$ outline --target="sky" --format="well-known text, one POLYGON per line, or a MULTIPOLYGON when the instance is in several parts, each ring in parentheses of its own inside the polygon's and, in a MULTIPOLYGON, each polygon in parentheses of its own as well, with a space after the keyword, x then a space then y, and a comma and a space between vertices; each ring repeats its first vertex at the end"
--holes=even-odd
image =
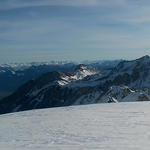
POLYGON ((46 61, 57 60, 67 60, 71 61, 115 59, 132 59, 140 57, 144 55, 150 55, 150 0, 0 0, 0 63, 21 62, 46 61))

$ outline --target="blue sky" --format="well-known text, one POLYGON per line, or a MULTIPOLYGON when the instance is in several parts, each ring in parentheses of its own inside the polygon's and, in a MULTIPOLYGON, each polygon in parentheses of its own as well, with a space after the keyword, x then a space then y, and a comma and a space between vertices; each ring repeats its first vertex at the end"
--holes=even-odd
POLYGON ((112 59, 132 59, 146 55, 150 55, 150 0, 75 0, 0 0, 0 63, 15 62, 47 61, 52 60, 72 60, 76 61, 89 60, 112 59))

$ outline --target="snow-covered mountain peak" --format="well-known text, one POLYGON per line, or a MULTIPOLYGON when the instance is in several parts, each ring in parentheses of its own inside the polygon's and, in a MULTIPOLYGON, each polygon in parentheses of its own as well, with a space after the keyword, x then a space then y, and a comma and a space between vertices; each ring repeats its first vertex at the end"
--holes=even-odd
POLYGON ((74 72, 65 74, 66 75, 61 77, 62 80, 58 81, 59 85, 61 85, 61 86, 69 84, 71 82, 75 82, 83 79, 89 76, 91 76, 99 73, 99 71, 94 69, 91 69, 83 65, 80 65, 77 70, 77 67, 76 70, 74 72))
POLYGON ((67 84, 71 82, 76 82, 76 81, 84 79, 85 77, 94 75, 99 73, 99 71, 94 69, 89 68, 86 66, 82 64, 80 66, 79 64, 76 68, 74 72, 68 73, 67 73, 60 78, 63 80, 58 81, 59 85, 63 85, 62 86, 67 84))
POLYGON ((116 68, 118 69, 116 70, 125 71, 126 71, 134 69, 134 67, 136 67, 144 65, 150 64, 150 56, 146 55, 147 56, 144 56, 135 60, 129 61, 124 61, 120 62, 116 68))
POLYGON ((133 88, 146 88, 150 87, 149 83, 150 81, 150 58, 149 56, 145 56, 138 59, 130 61, 123 61, 118 64, 109 74, 105 79, 104 81, 111 81, 111 84, 118 85, 125 85, 129 86, 133 88))
MULTIPOLYGON (((125 102, 142 101, 146 101, 150 100, 150 56, 145 56, 138 59, 131 61, 123 61, 118 64, 115 68, 113 68, 107 72, 99 71, 96 70, 81 64, 76 67, 76 69, 72 68, 75 71, 65 72, 58 72, 58 71, 46 73, 38 78, 27 83, 22 86, 14 93, 10 96, 2 100, 0 107, 0 113, 4 113, 8 112, 26 110, 30 109, 50 107, 63 106, 77 104, 105 103, 112 102, 125 102), (144 91, 145 87, 148 89, 144 91)), ((13 74, 13 72, 10 73, 13 74)))
POLYGON ((84 79, 85 77, 94 75, 98 73, 98 71, 93 69, 88 69, 87 67, 83 67, 83 66, 81 67, 77 70, 73 72, 68 73, 60 72, 54 71, 56 72, 50 72, 45 74, 33 82, 35 83, 34 88, 30 91, 32 92, 29 92, 32 96, 33 95, 36 93, 39 93, 40 91, 48 88, 55 85, 58 86, 56 85, 63 87, 61 86, 66 86, 71 87, 68 84, 76 83, 76 86, 78 86, 78 81, 84 79), (32 94, 30 93, 35 93, 32 94))
POLYGON ((138 59, 135 60, 142 61, 150 61, 150 56, 148 55, 146 55, 138 59))
POLYGON ((88 76, 94 75, 100 72, 94 69, 87 68, 86 66, 81 66, 80 69, 76 70, 74 73, 73 78, 77 80, 80 80, 88 76))
POLYGON ((77 68, 76 66, 75 71, 80 70, 87 69, 88 67, 87 66, 83 64, 79 64, 78 66, 77 64, 77 68))

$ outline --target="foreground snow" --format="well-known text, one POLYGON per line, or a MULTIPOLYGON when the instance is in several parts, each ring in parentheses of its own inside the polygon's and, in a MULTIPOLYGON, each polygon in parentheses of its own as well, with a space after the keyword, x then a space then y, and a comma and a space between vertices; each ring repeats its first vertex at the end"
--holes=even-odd
POLYGON ((149 150, 150 144, 150 102, 140 102, 134 103, 102 104, 89 105, 81 106, 76 106, 57 108, 30 111, 8 114, 0 116, 0 149, 5 150, 71 150, 134 150, 149 150))

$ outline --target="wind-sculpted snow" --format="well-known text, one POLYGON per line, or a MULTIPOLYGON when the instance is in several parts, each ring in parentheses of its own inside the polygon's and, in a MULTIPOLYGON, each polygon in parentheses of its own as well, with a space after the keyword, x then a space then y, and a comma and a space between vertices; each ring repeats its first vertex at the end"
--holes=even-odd
POLYGON ((149 150, 150 144, 150 118, 149 120, 150 112, 150 102, 139 102, 137 103, 128 103, 106 104, 99 104, 80 106, 73 106, 69 107, 55 108, 22 112, 3 115, 0 116, 0 149, 3 150, 149 150))

